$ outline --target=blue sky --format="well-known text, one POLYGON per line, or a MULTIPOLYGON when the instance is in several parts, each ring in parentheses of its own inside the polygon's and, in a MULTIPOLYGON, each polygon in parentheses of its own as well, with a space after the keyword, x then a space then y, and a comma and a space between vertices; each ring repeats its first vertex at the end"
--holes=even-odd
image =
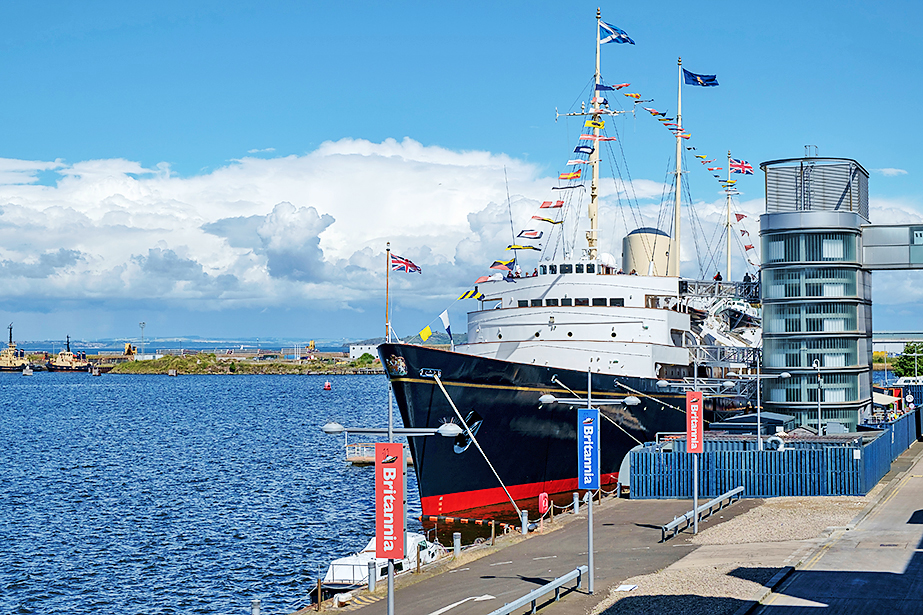
MULTIPOLYGON (((524 220, 571 153, 579 127, 553 116, 572 107, 592 77, 596 3, 393 3, 229 2, 85 3, 7 3, 0 21, 0 123, 4 128, 0 158, 0 273, 8 289, 0 309, 22 339, 134 336, 142 319, 149 335, 365 337, 381 331, 380 254, 385 240, 424 267, 424 275, 397 281, 397 331, 412 335, 449 304, 479 275, 509 239, 496 230, 506 211, 505 166, 517 216, 524 220)), ((677 56, 690 71, 719 75, 720 88, 685 88, 682 114, 696 150, 720 158, 728 150, 752 163, 802 155, 804 144, 818 145, 819 155, 854 158, 871 172, 872 222, 922 219, 923 197, 911 117, 920 99, 920 9, 916 3, 782 2, 767 4, 663 2, 602 4, 603 19, 625 29, 637 44, 603 47, 603 76, 608 83, 628 82, 658 109, 675 111, 677 56)), ((617 121, 634 180, 661 183, 673 149, 672 138, 643 112, 617 121)), ((919 274, 874 274, 876 329, 910 329, 919 274)), ((690 188, 706 219, 716 216, 722 198, 709 174, 691 168, 690 188)), ((748 214, 754 232, 762 198, 762 176, 741 179, 739 210, 748 214)), ((452 305, 454 329, 463 329, 465 304, 452 305)))

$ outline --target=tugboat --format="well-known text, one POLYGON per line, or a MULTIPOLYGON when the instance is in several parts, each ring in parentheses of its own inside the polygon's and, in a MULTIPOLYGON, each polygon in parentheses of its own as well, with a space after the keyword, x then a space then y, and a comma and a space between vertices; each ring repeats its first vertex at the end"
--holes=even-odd
POLYGON ((46 370, 53 372, 89 372, 90 367, 90 363, 87 359, 85 352, 72 353, 70 348, 69 337, 67 335, 66 349, 59 352, 55 358, 46 363, 46 370))
POLYGON ((9 340, 8 347, 0 351, 0 371, 22 371, 29 366, 29 362, 24 350, 17 348, 13 340, 12 327, 12 323, 8 326, 9 332, 9 340))

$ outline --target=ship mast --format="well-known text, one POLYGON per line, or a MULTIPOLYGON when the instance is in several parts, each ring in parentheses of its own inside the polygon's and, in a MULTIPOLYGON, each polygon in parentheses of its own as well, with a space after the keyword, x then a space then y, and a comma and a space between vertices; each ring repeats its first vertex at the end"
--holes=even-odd
POLYGON ((670 251, 667 275, 679 277, 680 273, 680 208, 681 194, 682 154, 681 135, 683 131, 682 126, 681 103, 682 79, 682 65, 681 58, 678 58, 678 89, 676 123, 676 150, 674 215, 673 234, 673 239, 670 251))
MULTIPOLYGON (((599 168, 599 138, 600 132, 598 127, 594 125, 593 130, 594 137, 593 144, 593 150, 589 156, 589 160, 592 170, 590 201, 588 208, 588 213, 590 224, 590 229, 586 234, 588 246, 588 255, 591 260, 595 260, 597 256, 598 240, 598 190, 599 168)), ((598 120, 600 115, 600 96, 597 87, 601 83, 600 68, 600 29, 601 11, 598 7, 597 12, 595 73, 594 78, 594 90, 591 102, 592 107, 591 112, 594 120, 598 120)))
POLYGON ((726 223, 726 230, 727 234, 726 243, 726 275, 725 280, 732 281, 731 268, 731 197, 730 171, 731 153, 729 149, 727 159, 727 182, 725 183, 726 201, 726 212, 727 216, 726 223))

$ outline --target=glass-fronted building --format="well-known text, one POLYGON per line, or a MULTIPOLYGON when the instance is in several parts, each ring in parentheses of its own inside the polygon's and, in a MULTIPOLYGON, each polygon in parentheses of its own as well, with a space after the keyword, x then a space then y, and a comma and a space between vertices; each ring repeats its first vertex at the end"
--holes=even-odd
POLYGON ((871 273, 862 267, 862 225, 868 225, 868 172, 854 159, 802 158, 761 163, 766 179, 766 213, 760 219, 762 250, 763 356, 765 410, 797 416, 798 423, 817 427, 819 398, 822 425, 837 421, 852 431, 871 407, 871 273), (792 376, 785 378, 778 377, 785 372, 792 376))

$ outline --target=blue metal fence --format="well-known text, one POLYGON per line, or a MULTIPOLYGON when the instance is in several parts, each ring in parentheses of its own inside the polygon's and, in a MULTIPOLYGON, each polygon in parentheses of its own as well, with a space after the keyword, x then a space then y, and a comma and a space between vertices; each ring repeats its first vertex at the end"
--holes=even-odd
MULTIPOLYGON (((785 451, 745 450, 746 443, 725 441, 711 447, 705 440, 706 452, 699 454, 699 493, 701 497, 713 497, 743 485, 745 497, 864 495, 889 471, 892 461, 911 445, 917 436, 916 411, 893 422, 874 426, 884 431, 881 435, 863 446, 858 438, 854 443, 833 445, 815 442, 787 443, 785 451)), ((674 452, 663 451, 663 447, 650 447, 630 453, 631 472, 630 483, 631 498, 692 498, 692 455, 684 452, 685 444, 677 440, 674 452)))

